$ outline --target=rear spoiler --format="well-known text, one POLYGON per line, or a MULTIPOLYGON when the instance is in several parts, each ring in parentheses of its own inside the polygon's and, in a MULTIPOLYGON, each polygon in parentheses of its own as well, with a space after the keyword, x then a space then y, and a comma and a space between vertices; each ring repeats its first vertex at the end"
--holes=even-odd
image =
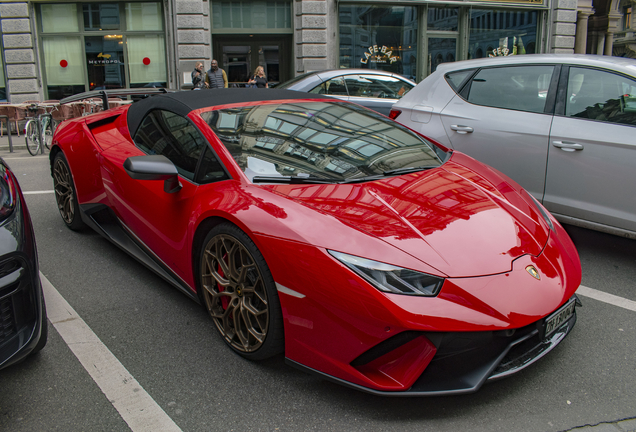
POLYGON ((176 91, 162 88, 138 88, 136 89, 124 89, 102 90, 95 90, 81 93, 64 98, 60 100, 60 104, 64 104, 92 98, 102 98, 103 108, 105 110, 109 109, 108 97, 133 96, 137 96, 141 99, 154 95, 174 92, 176 91))

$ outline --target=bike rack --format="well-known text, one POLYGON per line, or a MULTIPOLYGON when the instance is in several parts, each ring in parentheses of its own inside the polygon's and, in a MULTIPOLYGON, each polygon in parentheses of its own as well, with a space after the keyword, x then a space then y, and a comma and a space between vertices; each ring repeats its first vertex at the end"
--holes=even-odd
POLYGON ((46 117, 50 118, 49 119, 49 124, 51 124, 52 120, 52 115, 49 113, 44 113, 39 115, 38 114, 37 120, 38 134, 40 138, 40 154, 44 154, 45 142, 44 132, 42 128, 42 119, 46 117))
POLYGON ((9 147, 11 154, 13 151, 13 146, 11 132, 10 124, 9 120, 9 116, 5 115, 0 115, 0 119, 5 119, 7 122, 7 134, 9 143, 9 147))

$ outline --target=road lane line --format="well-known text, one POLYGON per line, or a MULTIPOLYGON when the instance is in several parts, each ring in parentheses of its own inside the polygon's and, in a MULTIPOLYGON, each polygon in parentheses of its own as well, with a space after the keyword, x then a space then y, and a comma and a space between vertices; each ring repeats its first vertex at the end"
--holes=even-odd
POLYGON ((634 301, 617 296, 581 285, 576 292, 577 295, 581 295, 587 297, 632 311, 636 312, 636 301, 634 301))
POLYGON ((44 191, 23 191, 23 195, 42 194, 48 194, 56 192, 53 190, 46 190, 44 191))
POLYGON ((181 430, 99 339, 81 318, 52 285, 44 275, 40 273, 49 320, 64 340, 67 345, 118 412, 133 432, 152 432, 156 431, 175 432, 181 432, 181 430))

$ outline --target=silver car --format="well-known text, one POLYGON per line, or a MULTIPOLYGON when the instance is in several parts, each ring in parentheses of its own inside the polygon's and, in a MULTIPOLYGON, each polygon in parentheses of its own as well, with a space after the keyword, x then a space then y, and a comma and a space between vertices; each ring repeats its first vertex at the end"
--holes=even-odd
POLYGON ((350 101, 374 110, 388 116, 393 104, 410 91, 417 84, 413 81, 398 74, 380 70, 360 69, 336 69, 303 74, 291 80, 276 86, 277 89, 286 89, 333 96, 340 99, 350 101))
POLYGON ((636 60, 606 56, 545 54, 490 58, 443 64, 393 107, 391 118, 449 147, 463 152, 501 171, 519 183, 562 222, 629 237, 636 238, 636 196, 631 188, 636 184, 636 60))

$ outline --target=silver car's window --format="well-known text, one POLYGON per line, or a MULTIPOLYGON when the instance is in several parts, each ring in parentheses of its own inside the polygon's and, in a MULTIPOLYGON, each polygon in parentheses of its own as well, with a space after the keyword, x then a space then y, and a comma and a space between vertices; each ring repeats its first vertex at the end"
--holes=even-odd
POLYGON ((344 80, 342 77, 337 77, 322 83, 320 85, 309 91, 308 93, 346 96, 348 95, 344 80))
POLYGON ((446 154, 420 136, 388 118, 362 107, 338 101, 323 102, 272 103, 203 112, 201 116, 232 155, 238 165, 251 180, 255 175, 266 176, 315 177, 334 182, 381 174, 387 171, 408 167, 436 167, 441 165, 446 154))
POLYGON ((569 71, 566 105, 566 116, 629 125, 636 125, 636 80, 612 73, 593 69, 571 67, 569 71))
POLYGON ((554 66, 533 66, 486 68, 479 71, 472 80, 467 98, 468 101, 474 104, 492 107, 540 113, 544 112, 547 99, 547 93, 552 75, 554 70, 554 66))
POLYGON ((398 99, 405 95, 414 86, 397 78, 389 76, 371 75, 350 75, 345 77, 346 85, 350 96, 359 97, 387 98, 394 99, 398 99))
POLYGON ((457 93, 460 89, 461 85, 468 76, 475 72, 475 69, 469 69, 471 70, 466 70, 449 73, 445 75, 447 81, 457 93))

